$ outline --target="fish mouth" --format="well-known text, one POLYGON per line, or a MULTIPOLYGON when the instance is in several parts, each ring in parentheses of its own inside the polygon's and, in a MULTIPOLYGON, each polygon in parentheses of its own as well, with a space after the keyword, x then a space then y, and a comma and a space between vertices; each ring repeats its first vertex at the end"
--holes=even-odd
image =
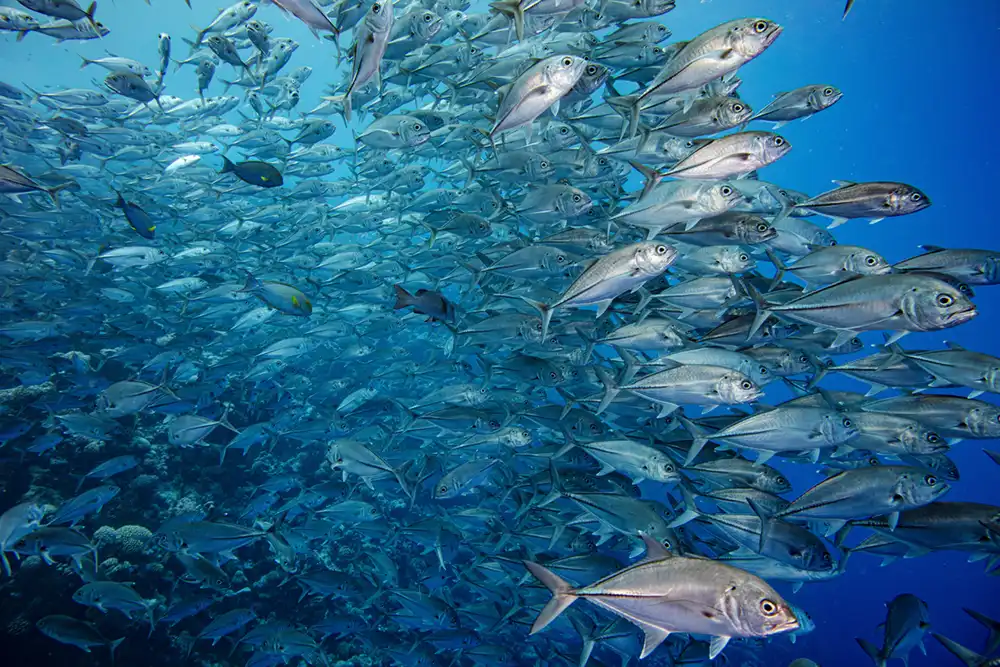
POLYGON ((787 620, 776 623, 771 626, 771 634, 778 634, 798 629, 800 628, 800 623, 794 616, 787 620))
POLYGON ((779 25, 775 24, 771 32, 765 37, 764 42, 765 46, 770 46, 780 35, 783 31, 783 27, 779 25))
POLYGON ((972 304, 969 308, 953 313, 947 317, 946 322, 950 325, 955 325, 963 323, 970 320, 975 317, 978 313, 977 307, 972 304))

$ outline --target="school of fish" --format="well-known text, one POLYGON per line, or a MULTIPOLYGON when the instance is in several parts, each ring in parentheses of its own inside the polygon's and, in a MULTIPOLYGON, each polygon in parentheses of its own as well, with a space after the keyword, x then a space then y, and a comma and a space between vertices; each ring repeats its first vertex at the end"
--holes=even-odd
MULTIPOLYGON (((130 664, 307 665, 625 665, 641 658, 654 665, 773 664, 760 657, 769 641, 815 630, 793 596, 803 584, 836 579, 855 558, 908 559, 939 551, 984 562, 989 573, 1000 564, 1000 506, 948 499, 961 474, 947 452, 962 441, 1000 438, 1000 408, 977 396, 1000 391, 1000 358, 953 344, 938 350, 908 348, 906 334, 975 325, 974 291, 1000 283, 1000 251, 930 247, 894 265, 873 249, 836 243, 830 229, 921 214, 932 195, 908 183, 838 181, 825 193, 805 194, 767 180, 767 165, 796 158, 782 125, 835 110, 843 92, 825 82, 787 89, 769 101, 740 98, 740 67, 767 53, 784 29, 770 18, 739 17, 696 34, 673 36, 662 21, 675 0, 499 0, 474 12, 466 0, 241 0, 186 36, 160 34, 155 64, 113 54, 81 63, 102 76, 91 87, 47 91, 0 82, 0 437, 6 506, 0 507, 1 593, 0 623, 11 636, 33 632, 112 661, 128 651, 130 664), (279 36, 281 14, 307 25, 329 56, 325 72, 295 65, 296 40, 279 36), (788 466, 822 468, 826 477, 810 488, 792 488, 788 466), (300 99, 300 87, 313 75, 330 85, 322 100, 300 99), (849 377, 871 388, 865 393, 827 390, 831 377, 849 377), (197 69, 197 91, 171 84, 183 66, 197 69), (354 145, 332 141, 346 124, 354 145), (43 584, 63 597, 31 596, 43 584)), ((42 50, 49 42, 99 39, 117 28, 114 7, 66 0, 21 0, 0 9, 4 49, 42 50)), ((889 602, 881 644, 859 637, 858 664, 905 658, 932 628, 926 603, 906 593, 889 602)), ((1000 623, 969 609, 990 634, 982 653, 933 635, 969 667, 996 665, 1000 623)), ((675 11, 697 13, 699 3, 681 0, 675 11)))

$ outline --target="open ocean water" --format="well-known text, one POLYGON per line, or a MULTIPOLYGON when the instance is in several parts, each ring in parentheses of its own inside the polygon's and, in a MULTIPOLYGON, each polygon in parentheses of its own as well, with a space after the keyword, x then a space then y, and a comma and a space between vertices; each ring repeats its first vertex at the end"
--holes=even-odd
POLYGON ((0 192, 0 547, 10 570, 0 574, 0 664, 112 665, 130 665, 599 665, 638 664, 645 634, 673 632, 642 661, 651 665, 729 665, 850 667, 872 663, 855 638, 883 647, 887 603, 905 593, 920 599, 889 622, 899 646, 880 658, 914 667, 962 665, 931 633, 968 647, 968 667, 994 665, 1000 621, 1000 459, 986 456, 1000 436, 998 298, 996 60, 1000 5, 993 1, 860 0, 845 17, 841 0, 519 1, 492 8, 455 0, 264 3, 223 8, 200 0, 101 0, 92 13, 72 0, 1 0, 0 10, 0 192), (671 140, 670 124, 708 98, 762 109, 776 94, 813 84, 840 90, 843 99, 784 124, 738 120, 673 139, 674 154, 629 150, 628 96, 685 77, 690 83, 646 100, 639 134, 671 140), (775 260, 788 267, 821 247, 829 220, 811 197, 833 190, 832 180, 912 185, 922 210, 868 224, 887 211, 885 186, 831 235, 875 255, 806 284, 793 270, 775 287, 775 260), (837 510, 759 516, 748 504, 698 499, 699 519, 670 526, 698 495, 739 488, 794 499, 840 469, 837 510), (866 408, 879 398, 975 392, 982 404, 954 403, 944 417, 914 400, 877 431, 866 408), (560 577, 559 600, 579 599, 542 632, 528 634, 550 595, 521 562, 543 563, 560 577), (874 399, 856 377, 824 368, 880 352, 885 332, 908 333, 869 370, 886 386, 874 399), (920 246, 977 250, 927 274, 888 267, 924 252, 920 246), (754 415, 788 415, 758 441, 714 434, 754 415), (712 28, 745 17, 743 46, 780 25, 780 36, 748 56, 712 28), (641 529, 676 554, 627 571, 642 555, 641 529), (682 303, 660 292, 714 277, 714 292, 682 303), (953 519, 921 532, 916 517, 939 503, 955 503, 953 519), (877 554, 847 551, 872 535, 884 538, 890 563, 877 554), (647 195, 633 161, 668 174, 647 195), (623 29, 643 21, 669 27, 666 40, 623 29), (746 326, 756 313, 777 306, 762 338, 746 326), (767 234, 749 238, 731 230, 740 214, 767 234), (628 384, 656 372, 672 373, 655 390, 628 384), (897 530, 865 526, 900 507, 897 530), (703 465, 735 462, 742 473, 705 474, 703 465), (510 18, 523 10, 527 25, 520 49, 510 18), (630 213, 654 200, 661 206, 640 225, 630 213), (932 436, 943 451, 922 459, 915 448, 932 436), (938 364, 915 352, 946 349, 963 346, 938 364), (216 65, 201 97, 196 64, 216 65), (889 475, 861 486, 873 458, 889 475), (717 327, 741 315, 744 329, 722 337, 717 327), (722 206, 706 192, 749 194, 722 206), (676 43, 697 38, 712 45, 697 53, 676 43), (815 235, 789 242, 790 221, 815 235), (732 637, 713 661, 707 641, 732 637), (988 420, 979 430, 968 425, 966 408, 988 420), (353 77, 351 115, 344 120, 344 96, 353 77), (813 408, 781 406, 803 393, 813 408), (970 291, 977 315, 960 322, 970 291), (861 446, 855 414, 869 416, 861 446), (693 356, 681 363, 663 359, 682 349, 693 356), (721 242, 706 219, 732 232, 721 242), (763 469, 788 481, 770 488, 763 469), (701 200, 677 184, 703 187, 701 200), (739 530, 718 517, 742 516, 739 530), (628 325, 644 334, 614 337, 628 325))

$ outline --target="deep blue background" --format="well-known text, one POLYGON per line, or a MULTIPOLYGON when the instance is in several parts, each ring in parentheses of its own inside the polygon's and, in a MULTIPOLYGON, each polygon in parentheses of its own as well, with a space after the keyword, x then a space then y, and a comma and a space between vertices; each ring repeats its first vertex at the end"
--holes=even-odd
MULTIPOLYGON (((928 193, 935 205, 920 214, 873 225, 855 221, 835 230, 839 242, 868 246, 894 262, 917 253, 919 243, 958 247, 1000 247, 994 225, 1000 189, 995 125, 1000 108, 996 69, 1000 21, 1000 3, 995 0, 859 0, 848 20, 841 22, 842 0, 678 0, 678 8, 663 19, 678 39, 688 39, 714 25, 737 16, 760 15, 781 22, 786 31, 766 54, 742 70, 742 96, 759 109, 777 92, 812 83, 831 83, 844 91, 844 98, 833 109, 779 130, 795 147, 787 157, 762 172, 762 178, 812 194, 831 188, 831 180, 895 180, 913 183, 928 193)), ((986 633, 960 610, 965 605, 1000 619, 1000 578, 985 576, 982 564, 968 564, 961 553, 943 553, 881 567, 877 558, 856 555, 846 576, 833 583, 807 586, 791 599, 814 617, 818 630, 800 640, 788 657, 810 657, 825 667, 868 664, 853 638, 881 639, 874 628, 884 617, 884 603, 899 593, 912 592, 929 603, 933 629, 979 650, 986 633)), ((45 36, 31 35, 19 45, 9 36, 0 36, 0 80, 43 88, 85 86, 105 73, 94 66, 80 72, 77 53, 100 58, 105 50, 156 66, 156 34, 165 30, 173 35, 175 54, 183 56, 188 51, 179 38, 191 35, 190 24, 206 26, 222 3, 194 0, 194 12, 180 0, 154 0, 150 6, 138 0, 102 0, 98 16, 113 32, 101 42, 55 44, 45 36)), ((315 72, 303 89, 301 111, 314 107, 327 84, 340 80, 343 70, 336 68, 332 43, 316 41, 299 23, 286 21, 274 7, 263 7, 256 16, 276 26, 275 35, 295 37, 302 45, 289 66, 311 65, 315 72)), ((906 347, 939 346, 945 339, 1000 356, 994 333, 1000 325, 1000 288, 979 289, 980 317, 956 330, 904 339, 906 347)), ((1000 469, 986 458, 979 443, 965 442, 953 451, 963 476, 946 499, 1000 503, 1000 469)), ((166 93, 190 98, 196 91, 192 66, 168 76, 166 93)), ((928 658, 913 652, 910 667, 960 664, 930 639, 928 658)), ((797 489, 803 489, 818 478, 798 469, 791 472, 797 489)), ((331 141, 349 146, 350 134, 342 128, 331 141)), ((227 79, 233 72, 223 64, 218 73, 227 79)))

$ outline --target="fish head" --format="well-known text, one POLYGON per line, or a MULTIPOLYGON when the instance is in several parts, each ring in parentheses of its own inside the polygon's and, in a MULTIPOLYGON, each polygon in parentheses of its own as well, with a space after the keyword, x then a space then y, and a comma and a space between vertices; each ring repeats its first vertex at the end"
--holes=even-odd
POLYGON ((756 266, 756 260, 745 250, 738 247, 726 247, 720 253, 718 257, 718 262, 723 271, 730 274, 741 273, 751 270, 756 266))
POLYGON ((892 490, 892 496, 891 500, 894 505, 904 505, 910 507, 925 505, 938 498, 949 490, 950 486, 934 473, 916 468, 909 468, 900 474, 892 490))
POLYGON ((559 55, 548 58, 543 67, 542 73, 544 81, 559 90, 568 92, 576 84, 583 73, 587 63, 585 59, 570 55, 559 55))
POLYGON ((890 264, 880 254, 864 249, 860 249, 849 254, 845 259, 845 269, 854 273, 862 275, 882 275, 891 272, 892 268, 890 264))
POLYGON ((676 6, 676 0, 640 0, 639 4, 646 16, 659 16, 673 10, 676 6))
POLYGON ((386 34, 391 30, 394 20, 392 1, 378 0, 371 5, 364 20, 365 26, 372 34, 386 34))
POLYGON ((664 243, 652 242, 645 242, 636 245, 634 256, 635 267, 644 274, 650 277, 658 275, 667 269, 676 259, 678 255, 677 249, 664 243))
POLYGON ((935 432, 928 429, 914 422, 914 425, 907 428, 900 436, 900 440, 905 443, 910 451, 917 454, 933 454, 945 452, 949 450, 949 446, 945 440, 935 432))
POLYGON ((726 126, 733 127, 749 121, 753 114, 753 109, 745 102, 739 99, 726 97, 719 105, 716 111, 716 115, 719 121, 726 126))
POLYGON ((556 195, 555 208, 565 217, 570 218, 577 217, 584 214, 593 207, 593 201, 589 195, 580 189, 571 187, 567 187, 556 195))
POLYGON ((840 100, 843 95, 842 91, 833 86, 827 85, 816 85, 813 89, 808 98, 808 103, 809 107, 817 112, 825 109, 831 106, 840 100))
POLYGON ((915 187, 905 184, 900 184, 887 195, 885 203, 885 207, 893 215, 904 215, 914 213, 924 209, 931 205, 931 201, 927 195, 915 187))
POLYGON ((568 148, 578 142, 578 136, 570 125, 560 122, 553 122, 548 125, 542 133, 543 138, 550 147, 555 150, 559 150, 568 148))
POLYGON ((744 404, 752 402, 762 396, 763 392, 751 379, 742 373, 733 372, 724 374, 718 381, 716 390, 723 401, 727 404, 744 404))
POLYGON ((746 198, 736 186, 726 182, 704 185, 698 195, 699 205, 704 207, 705 211, 710 212, 723 213, 742 203, 747 202, 746 198))
POLYGON ((754 577, 746 576, 734 579, 727 588, 720 606, 733 624, 739 628, 744 636, 763 637, 799 629, 800 623, 790 605, 771 587, 764 581, 754 577))
POLYGON ((429 40, 439 33, 443 26, 443 22, 442 17, 432 11, 427 10, 421 13, 412 20, 411 27, 412 32, 424 40, 429 40))
POLYGON ((585 95, 589 95, 599 89, 606 82, 610 71, 608 67, 597 63, 587 62, 579 79, 573 87, 575 92, 585 95))
POLYGON ((771 45, 780 35, 783 29, 780 25, 768 19, 762 18, 748 18, 740 21, 734 26, 731 45, 746 59, 751 59, 759 55, 771 45))
POLYGON ((858 429, 855 423, 851 420, 849 416, 838 412, 830 411, 823 416, 818 427, 825 440, 830 444, 837 444, 845 442, 858 433, 858 429))
POLYGON ((762 133, 756 140, 759 154, 765 164, 769 164, 777 160, 789 152, 792 147, 791 143, 786 139, 780 135, 769 133, 762 133))
POLYGON ((776 470, 772 468, 763 468, 757 474, 752 485, 756 488, 777 494, 785 493, 791 491, 792 487, 791 483, 786 477, 776 470))
POLYGON ((777 230, 766 220, 759 216, 751 214, 740 214, 736 224, 736 233, 741 242, 751 245, 763 243, 777 236, 777 230))
POLYGON ((900 309, 908 322, 916 331, 933 331, 956 326, 972 319, 977 313, 976 307, 959 289, 934 278, 928 277, 904 293, 900 301, 900 309))

